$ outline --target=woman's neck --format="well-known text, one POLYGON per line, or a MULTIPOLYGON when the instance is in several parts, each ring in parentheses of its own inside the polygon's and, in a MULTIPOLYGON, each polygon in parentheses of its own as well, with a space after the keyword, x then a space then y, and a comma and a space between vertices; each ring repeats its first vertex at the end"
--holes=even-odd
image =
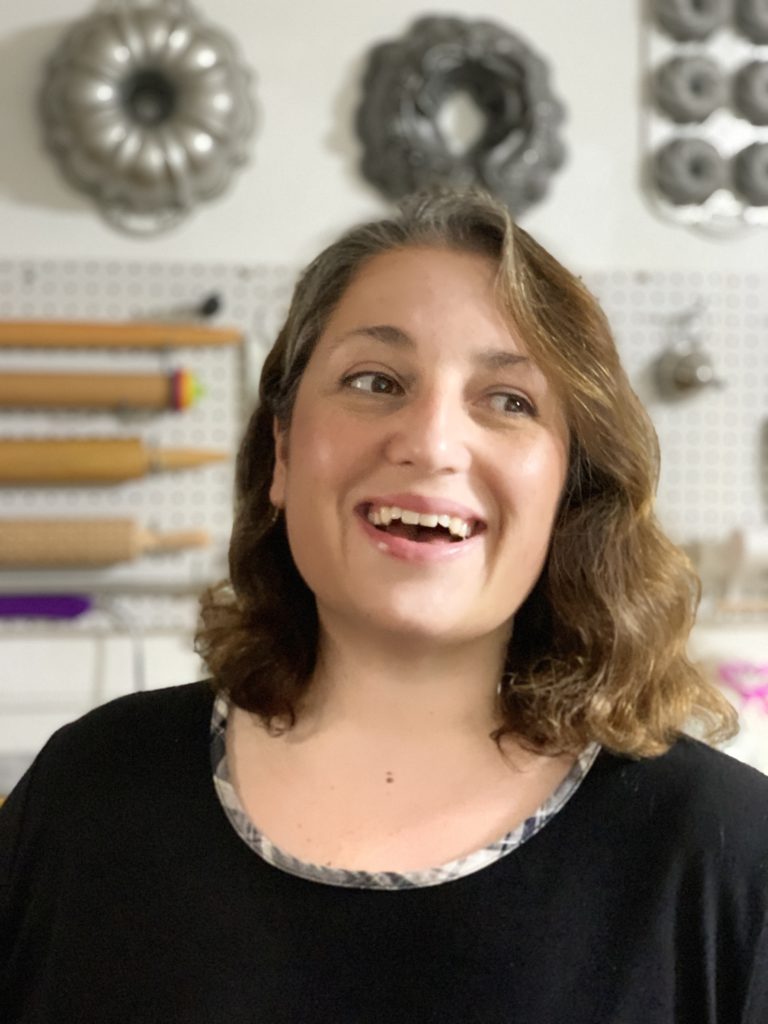
POLYGON ((300 709, 297 732, 333 731, 347 727, 379 737, 418 738, 442 736, 485 739, 499 723, 497 693, 508 637, 508 629, 484 638, 450 645, 387 635, 373 636, 359 629, 336 624, 322 629, 317 669, 306 700, 300 709))

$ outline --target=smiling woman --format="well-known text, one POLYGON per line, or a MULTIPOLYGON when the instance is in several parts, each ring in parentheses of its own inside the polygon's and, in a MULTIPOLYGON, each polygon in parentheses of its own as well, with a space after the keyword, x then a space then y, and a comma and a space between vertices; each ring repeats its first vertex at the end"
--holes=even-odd
MULTIPOLYGON (((498 537, 517 539, 526 566, 499 567, 506 596, 498 606, 514 629, 505 650, 499 697, 503 727, 540 751, 575 753, 593 740, 630 755, 654 755, 666 749, 691 715, 697 715, 715 740, 733 730, 733 712, 686 659, 682 643, 696 613, 697 581, 685 557, 662 533, 652 511, 659 459, 655 433, 620 364, 610 330, 597 303, 584 286, 514 223, 500 205, 478 195, 447 192, 406 203, 400 218, 356 228, 316 259, 299 282, 285 326, 264 366, 259 401, 243 442, 238 467, 238 505, 229 563, 236 600, 227 585, 205 601, 200 644, 215 677, 238 704, 274 722, 291 722, 298 703, 311 686, 319 650, 316 600, 292 551, 291 516, 319 516, 316 467, 310 467, 303 497, 278 518, 270 498, 277 437, 277 477, 288 471, 290 450, 304 464, 312 457, 340 473, 344 446, 357 445, 376 492, 382 487, 459 500, 482 522, 483 503, 496 502, 498 537), (536 456, 548 446, 546 465, 555 478, 543 495, 536 456), (442 447, 465 467, 441 467, 430 447, 442 447), (520 529, 526 521, 541 528, 537 544, 532 546, 520 529), (384 470, 377 447, 388 446, 390 469, 384 470), (565 444, 564 465, 556 464, 554 448, 565 444)), ((385 562, 374 571, 395 571, 396 565, 385 562)), ((406 582, 390 589, 401 596, 406 582)))
POLYGON ((684 656, 698 589, 688 562, 663 534, 652 512, 658 462, 655 434, 621 367, 608 325, 591 294, 485 195, 444 191, 407 201, 398 217, 353 229, 318 257, 298 282, 287 320, 264 364, 259 400, 239 452, 229 580, 204 595, 198 641, 212 679, 113 702, 55 735, 0 813, 0 1017, 6 1021, 101 1020, 182 1020, 187 1024, 345 1024, 567 1022, 571 1024, 762 1024, 768 1016, 768 781, 684 731, 692 723, 710 742, 731 733, 734 713, 684 656))

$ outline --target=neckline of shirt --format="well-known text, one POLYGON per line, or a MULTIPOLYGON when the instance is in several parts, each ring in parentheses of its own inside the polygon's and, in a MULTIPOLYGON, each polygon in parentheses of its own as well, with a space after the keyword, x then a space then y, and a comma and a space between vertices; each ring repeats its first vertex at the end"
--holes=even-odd
POLYGON ((242 840, 265 861, 276 868, 309 881, 346 888, 385 890, 401 890, 434 886, 457 880, 485 868, 511 853, 537 833, 565 806, 578 790, 601 750, 600 744, 592 743, 580 754, 566 777, 534 813, 518 826, 497 840, 469 854, 438 866, 410 872, 373 872, 335 868, 300 860, 275 845, 255 825, 242 806, 229 773, 226 749, 226 730, 230 704, 225 695, 219 694, 214 701, 210 726, 210 752, 214 786, 219 800, 230 823, 242 840))

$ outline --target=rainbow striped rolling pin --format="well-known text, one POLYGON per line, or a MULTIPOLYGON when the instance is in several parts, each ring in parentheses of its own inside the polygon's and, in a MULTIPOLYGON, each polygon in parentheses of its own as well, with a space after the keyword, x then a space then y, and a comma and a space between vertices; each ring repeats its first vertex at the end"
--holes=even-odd
POLYGON ((204 392, 197 378, 187 370, 179 369, 167 374, 159 373, 25 373, 20 372, 0 373, 0 408, 33 409, 143 410, 166 410, 183 411, 194 405, 204 392))

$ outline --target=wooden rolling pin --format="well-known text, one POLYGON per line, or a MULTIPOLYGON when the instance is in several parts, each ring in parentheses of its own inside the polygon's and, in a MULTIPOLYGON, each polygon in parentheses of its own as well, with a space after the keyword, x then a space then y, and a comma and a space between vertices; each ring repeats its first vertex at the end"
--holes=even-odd
POLYGON ((157 373, 130 374, 126 373, 30 373, 24 372, 0 373, 0 408, 93 409, 141 409, 182 411, 193 405, 203 392, 194 374, 182 369, 167 374, 157 373))
POLYGON ((0 321, 0 346, 31 348, 156 348, 217 346, 242 343, 242 332, 234 328, 202 326, 184 323, 144 322, 93 322, 20 320, 16 321, 0 321))
POLYGON ((209 535, 204 530, 189 530, 161 533, 144 528, 133 520, 125 518, 59 520, 0 519, 0 567, 41 567, 100 566, 133 560, 146 553, 174 551, 187 548, 205 546, 210 543, 209 535))
POLYGON ((17 484, 98 484, 113 483, 139 478, 150 472, 198 467, 207 463, 226 460, 229 456, 226 452, 197 449, 149 449, 140 438, 121 439, 65 439, 61 440, 11 439, 0 440, 0 485, 17 484))

